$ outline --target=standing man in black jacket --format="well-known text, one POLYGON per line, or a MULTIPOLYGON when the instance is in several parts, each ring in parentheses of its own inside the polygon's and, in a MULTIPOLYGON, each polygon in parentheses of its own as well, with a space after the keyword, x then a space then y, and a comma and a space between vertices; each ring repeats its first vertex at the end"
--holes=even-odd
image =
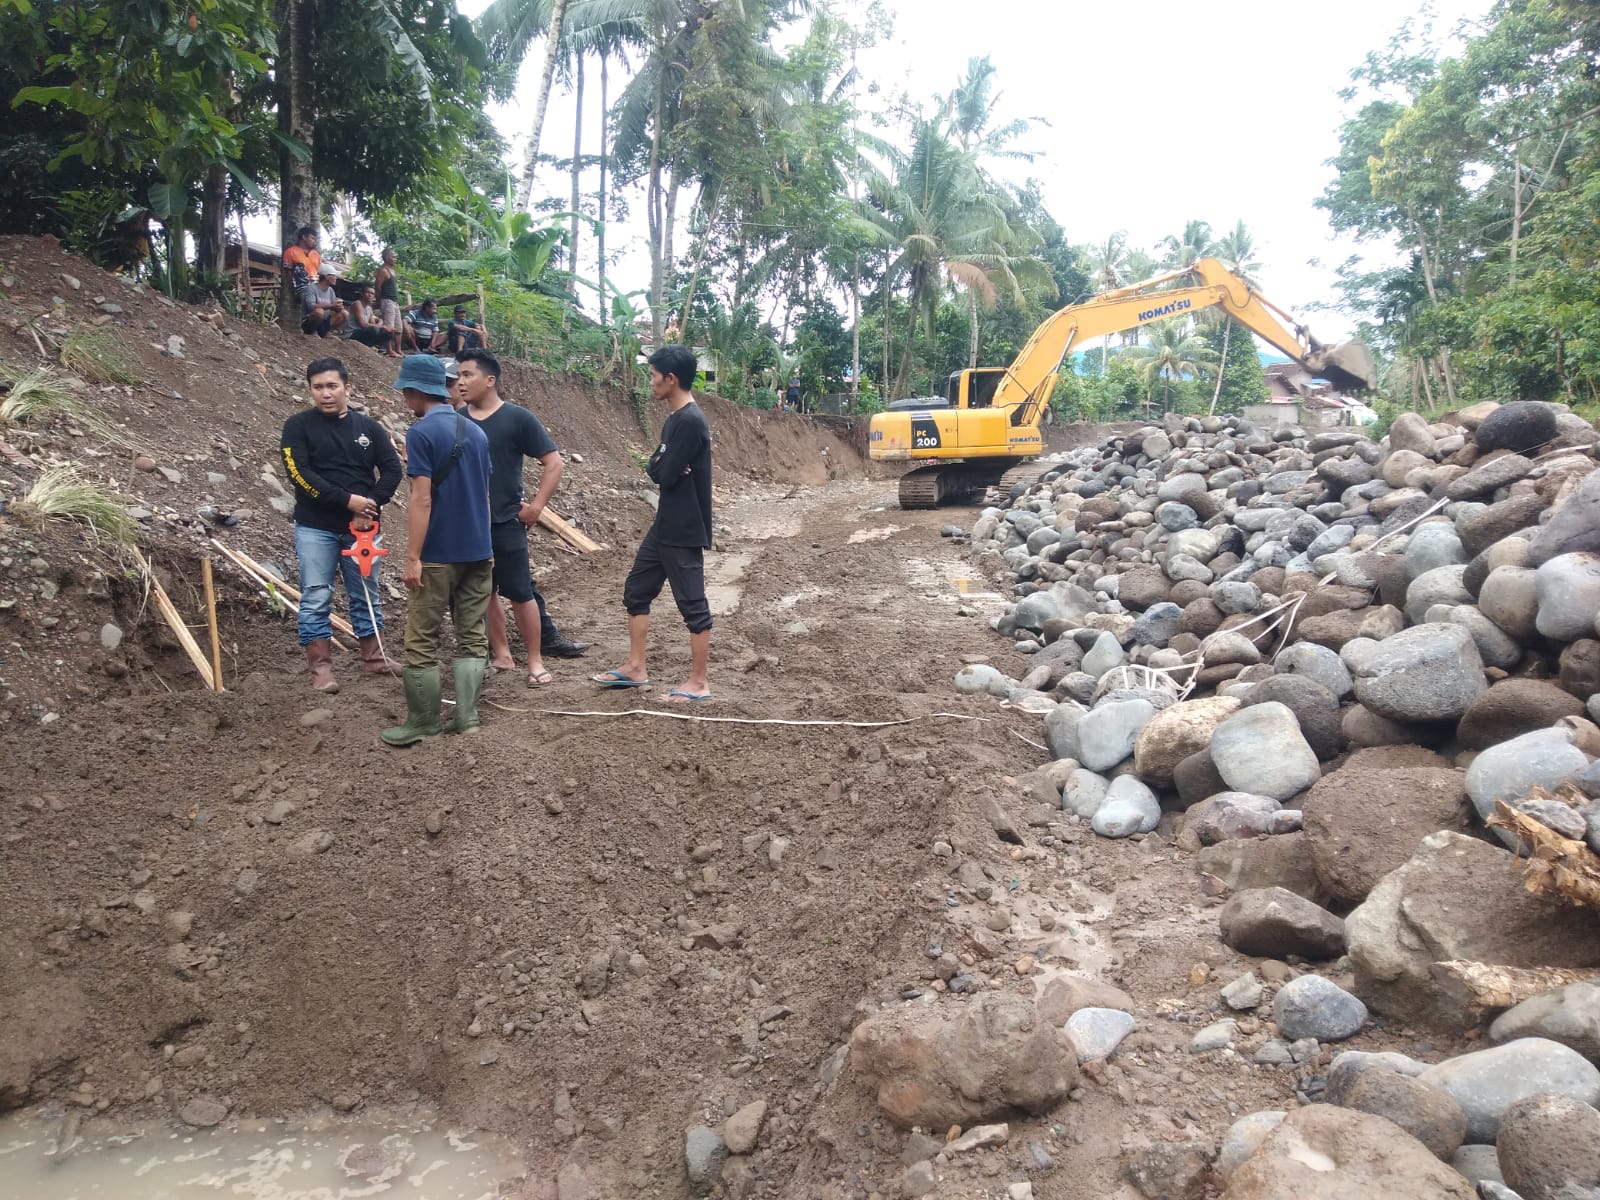
POLYGON ((624 587, 624 602, 628 617, 630 655, 622 667, 593 677, 594 682, 608 688, 644 687, 650 682, 646 664, 646 644, 651 604, 667 582, 690 633, 691 671, 685 682, 661 698, 676 704, 712 699, 707 676, 712 619, 704 585, 703 552, 712 546, 712 500, 711 445, 708 425, 690 390, 697 371, 696 357, 687 346, 672 344, 660 347, 650 357, 652 396, 667 403, 671 411, 662 429, 661 442, 649 461, 648 474, 661 488, 655 520, 640 545, 624 587))
POLYGON ((313 405, 286 420, 280 442, 285 470, 295 490, 295 540, 301 595, 297 634, 306 651, 313 690, 335 694, 340 688, 332 673, 330 617, 335 571, 343 575, 352 625, 360 642, 365 674, 399 674, 400 666, 384 654, 379 634, 382 621, 377 559, 372 560, 372 575, 364 580, 354 558, 340 553, 356 544, 352 529, 371 530, 382 506, 392 498, 402 477, 402 466, 388 434, 373 418, 349 410, 348 370, 339 358, 326 357, 313 360, 305 370, 313 405))

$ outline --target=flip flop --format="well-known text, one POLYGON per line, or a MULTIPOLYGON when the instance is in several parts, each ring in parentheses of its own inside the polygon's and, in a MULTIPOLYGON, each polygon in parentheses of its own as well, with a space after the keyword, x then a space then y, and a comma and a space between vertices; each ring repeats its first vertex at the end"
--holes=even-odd
POLYGON ((651 681, 647 679, 643 680, 637 680, 626 676, 617 670, 613 669, 591 677, 591 681, 603 688, 616 689, 643 687, 648 687, 651 681))
POLYGON ((515 666, 509 667, 504 667, 489 663, 489 671, 494 675, 508 672, 516 670, 515 666))
POLYGON ((555 677, 547 670, 542 669, 536 672, 529 672, 527 676, 527 686, 531 688, 553 684, 555 677))
POLYGON ((674 689, 661 698, 667 702, 697 702, 713 700, 714 696, 710 694, 700 695, 689 693, 679 689, 674 689))

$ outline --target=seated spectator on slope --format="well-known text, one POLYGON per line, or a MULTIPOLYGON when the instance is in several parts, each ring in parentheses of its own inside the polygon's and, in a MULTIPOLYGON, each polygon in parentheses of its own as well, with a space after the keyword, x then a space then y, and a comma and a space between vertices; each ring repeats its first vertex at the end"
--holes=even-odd
POLYGON ((347 323, 348 315, 343 302, 336 294, 335 285, 338 276, 331 268, 325 267, 319 271, 318 279, 308 298, 301 328, 303 333, 326 337, 331 333, 340 334, 347 323))
POLYGON ((407 344, 417 353, 431 354, 444 344, 445 332, 439 329, 439 319, 434 299, 426 298, 419 307, 406 314, 405 326, 407 344))
POLYGON ((364 288, 361 297, 353 302, 347 337, 375 349, 386 349, 392 354, 398 354, 399 335, 390 333, 378 313, 375 288, 369 285, 364 288))
POLYGON ((455 306, 453 316, 447 327, 447 352, 453 356, 466 349, 489 349, 486 330, 479 321, 467 320, 465 307, 459 304, 455 306))

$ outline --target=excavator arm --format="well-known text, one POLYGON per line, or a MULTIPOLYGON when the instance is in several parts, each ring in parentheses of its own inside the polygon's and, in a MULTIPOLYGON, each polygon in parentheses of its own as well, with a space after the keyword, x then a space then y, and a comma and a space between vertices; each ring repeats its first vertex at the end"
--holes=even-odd
POLYGON ((1081 342, 1216 306, 1315 374, 1346 390, 1370 390, 1376 375, 1369 350, 1356 340, 1330 347, 1317 342, 1308 331, 1214 259, 1200 259, 1190 270, 1162 275, 1057 311, 1038 327, 1008 368, 967 369, 951 376, 948 396, 900 401, 871 419, 868 454, 876 461, 919 460, 928 464, 901 477, 901 507, 920 508, 968 498, 999 482, 1042 452, 1041 418, 1064 360, 1081 342))
POLYGON ((1191 270, 1158 276, 1124 288, 1103 293, 1086 302, 1061 309, 1041 323, 1015 359, 995 393, 993 405, 1012 409, 1016 423, 1032 423, 1049 397, 1064 357, 1083 341, 1216 306, 1282 352, 1344 390, 1370 390, 1376 378, 1370 354, 1359 341, 1328 348, 1215 259, 1199 259, 1191 270), (1198 276, 1200 284, 1162 290, 1165 285, 1198 276))

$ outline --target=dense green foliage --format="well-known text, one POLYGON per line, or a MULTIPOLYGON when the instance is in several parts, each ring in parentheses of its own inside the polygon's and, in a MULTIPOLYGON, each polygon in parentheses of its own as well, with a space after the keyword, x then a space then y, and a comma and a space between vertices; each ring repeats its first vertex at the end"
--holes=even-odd
MULTIPOLYGON (((495 344, 558 370, 635 385, 640 347, 677 337, 703 350, 708 386, 742 402, 770 406, 795 374, 806 394, 868 411, 889 398, 943 392, 952 371, 1010 363, 1054 311, 1161 272, 1186 272, 1200 256, 1217 256, 1247 280, 1258 268, 1243 224, 1221 235, 1191 216, 1153 246, 1131 245, 1126 234, 1071 229, 1049 209, 1039 183, 1007 183, 1001 165, 1029 158, 1034 125, 1002 110, 1002 83, 989 59, 974 57, 946 93, 863 106, 884 88, 856 71, 856 51, 889 31, 875 7, 858 25, 808 0, 497 0, 473 23, 449 0, 0 0, 0 81, 13 117, 0 136, 0 229, 60 234, 71 248, 189 296, 234 299, 221 274, 224 243, 247 215, 277 212, 282 228, 318 224, 324 253, 369 279, 384 245, 395 247, 405 295, 483 297, 495 344), (578 124, 560 158, 540 127, 551 78, 577 95, 599 84, 605 118, 598 129, 578 124), (495 131, 484 106, 509 95, 523 59, 545 66, 533 129, 495 131), (616 279, 616 222, 639 216, 648 229, 649 278, 616 279), (562 195, 527 193, 540 165, 568 172, 562 195), (510 142, 525 142, 532 161, 514 160, 510 142)), ((1508 345, 1518 388, 1567 388, 1599 325, 1581 288, 1550 274, 1561 255, 1592 246, 1593 206, 1576 188, 1541 204, 1521 235, 1521 301, 1467 318, 1450 315, 1464 289, 1454 265, 1442 300, 1423 304, 1391 278, 1370 285, 1405 310, 1405 326, 1374 313, 1375 327, 1396 354, 1458 338, 1455 373, 1475 386, 1505 377, 1508 345), (1556 307, 1563 336, 1532 339, 1556 307)), ((1069 349, 1051 404, 1062 419, 1235 411, 1266 394, 1251 337, 1206 311, 1069 349)), ((1411 108, 1396 103, 1354 121, 1328 203, 1337 223, 1378 237, 1418 194, 1443 192, 1398 150, 1429 138, 1405 125, 1411 108), (1366 171, 1367 157, 1388 155, 1406 168, 1366 171)), ((1436 106, 1454 114, 1480 79, 1513 79, 1533 98, 1555 95, 1540 71, 1572 72, 1549 53, 1514 73, 1516 36, 1548 46, 1555 18, 1542 8, 1457 79, 1436 106)), ((1445 68, 1395 52, 1368 65, 1371 81, 1404 82, 1419 101, 1445 68)), ((1416 270, 1435 270, 1440 254, 1430 238, 1416 270)), ((1552 161, 1567 162, 1583 140, 1575 137, 1552 161)))
POLYGON ((1344 277, 1348 298, 1370 320, 1375 342, 1391 359, 1384 395, 1404 406, 1441 406, 1483 399, 1551 399, 1586 405, 1600 404, 1600 307, 1594 294, 1593 273, 1600 256, 1600 187, 1593 174, 1600 151, 1600 61, 1594 5, 1558 0, 1499 0, 1454 57, 1438 58, 1427 27, 1411 24, 1354 72, 1349 98, 1356 107, 1343 128, 1335 178, 1320 201, 1335 226, 1402 249, 1403 266, 1373 273, 1353 263, 1344 277))

